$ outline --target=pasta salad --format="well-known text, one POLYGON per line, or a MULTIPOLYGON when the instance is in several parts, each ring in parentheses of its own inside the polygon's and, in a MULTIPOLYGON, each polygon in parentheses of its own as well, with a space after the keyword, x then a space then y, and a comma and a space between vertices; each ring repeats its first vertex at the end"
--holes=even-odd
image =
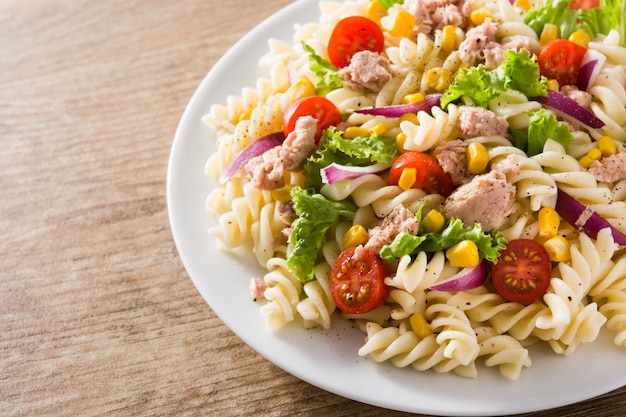
POLYGON ((218 221, 209 231, 226 251, 246 247, 266 272, 250 280, 250 290, 271 330, 287 325, 329 328, 337 315, 353 321, 364 333, 364 342, 355 353, 397 366, 476 377, 478 363, 497 368, 504 377, 515 380, 532 362, 527 346, 547 343, 557 355, 571 356, 582 343, 594 342, 603 327, 612 332, 615 345, 626 349, 626 60, 624 6, 618 1, 555 0, 547 3, 501 0, 351 0, 342 2, 320 1, 318 21, 295 26, 292 42, 269 39, 269 50, 258 63, 268 74, 223 104, 213 106, 202 120, 217 133, 217 151, 207 160, 206 173, 218 181, 206 200, 206 208, 218 221))

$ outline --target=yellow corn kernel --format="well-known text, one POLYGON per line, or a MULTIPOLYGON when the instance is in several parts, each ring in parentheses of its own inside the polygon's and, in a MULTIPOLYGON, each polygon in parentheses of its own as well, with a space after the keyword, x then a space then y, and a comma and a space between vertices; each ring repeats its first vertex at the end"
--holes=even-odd
POLYGON ((429 233, 433 233, 440 232, 444 227, 445 222, 445 218, 442 213, 437 210, 432 209, 423 217, 420 224, 425 232, 429 233))
POLYGON ((548 207, 544 207, 539 210, 538 214, 539 232, 540 237, 548 239, 553 237, 557 235, 559 230, 560 224, 561 219, 559 214, 552 208, 548 207))
POLYGON ((271 193, 272 198, 276 201, 283 202, 287 202, 291 200, 290 192, 292 187, 294 186, 290 185, 285 185, 285 186, 275 189, 272 190, 271 193))
POLYGON ((597 144, 598 148, 601 152, 603 156, 609 156, 617 153, 617 146, 615 142, 611 137, 607 136, 603 136, 597 140, 597 144))
POLYGON ((351 226, 344 235, 342 240, 344 249, 364 244, 368 238, 368 233, 365 227, 359 224, 351 226))
POLYGON ((551 261, 556 262, 566 262, 571 260, 570 245, 569 241, 562 236, 558 235, 551 238, 544 243, 544 247, 549 256, 551 261))
POLYGON ((415 313, 410 316, 409 321, 412 329, 415 334, 422 339, 430 335, 434 334, 432 329, 430 325, 426 320, 424 316, 420 313, 415 313))
POLYGON ((548 89, 553 91, 557 91, 557 93, 560 89, 560 86, 558 81, 555 79, 548 79, 547 84, 548 89))
POLYGON ((411 93, 413 94, 409 94, 404 97, 403 98, 401 102, 403 104, 413 104, 424 100, 425 98, 424 94, 420 93, 411 93))
POLYGON ((357 137, 367 137, 371 136, 371 131, 368 129, 358 126, 351 126, 347 128, 346 128, 343 134, 343 137, 347 139, 353 139, 357 137))
POLYGON ((380 19, 383 29, 391 35, 397 37, 401 37, 412 38, 416 24, 416 20, 413 14, 400 8, 396 13, 380 19))
POLYGON ((399 117, 399 123, 403 122, 404 121, 409 121, 414 124, 417 125, 419 125, 419 120, 416 113, 406 113, 399 117))
POLYGON ((453 267, 463 267, 461 268, 476 267, 480 261, 477 245, 471 240, 465 240, 458 243, 447 250, 446 251, 446 256, 448 260, 453 267))
POLYGON ((240 121, 245 120, 249 120, 253 109, 252 107, 248 109, 240 115, 238 120, 240 121))
POLYGON ((483 144, 476 142, 470 142, 466 148, 467 167, 468 171, 472 174, 479 174, 485 171, 488 164, 489 160, 488 152, 486 148, 483 144))
POLYGON ((377 125, 373 126, 370 130, 370 134, 372 134, 378 136, 382 135, 383 134, 387 131, 387 126, 383 123, 378 123, 377 125))
POLYGON ((483 23, 488 18, 493 18, 493 17, 492 13, 487 10, 483 8, 477 8, 470 13, 470 21, 475 25, 479 25, 483 23))
POLYGON ((416 180, 417 169, 413 168, 403 168, 402 172, 398 181, 398 185, 401 189, 406 190, 411 189, 416 180))
POLYGON ((443 51, 449 53, 456 49, 457 38, 456 29, 453 25, 447 25, 443 27, 441 37, 441 47, 443 51))
POLYGON ((396 145, 398 149, 399 152, 403 152, 407 150, 404 147, 405 142, 407 138, 406 134, 403 132, 401 132, 396 135, 395 139, 396 145))
POLYGON ((296 82, 291 85, 287 91, 287 93, 290 97, 292 102, 294 102, 302 98, 311 96, 315 95, 316 88, 312 81, 305 77, 300 77, 296 82))
POLYGON ((548 23, 546 24, 545 24, 543 29, 540 35, 539 41, 541 45, 543 45, 553 40, 557 39, 558 35, 558 28, 557 26, 553 24, 548 23))
POLYGON ((579 31, 574 31, 568 38, 568 40, 581 46, 587 49, 588 45, 591 40, 589 35, 585 32, 581 30, 577 30, 579 31))
POLYGON ((587 155, 585 155, 578 160, 579 163, 582 168, 589 168, 590 165, 593 160, 587 155))
POLYGON ((452 81, 452 74, 448 69, 440 67, 436 67, 428 70, 426 77, 427 87, 433 89, 439 92, 445 91, 449 86, 452 81))
POLYGON ((525 11, 528 11, 532 6, 529 0, 518 0, 515 2, 515 6, 525 11))
POLYGON ((602 157, 602 153, 599 148, 593 148, 588 151, 587 156, 593 160, 600 160, 602 157))
POLYGON ((372 0, 369 4, 366 11, 365 16, 366 17, 380 25, 380 19, 387 15, 387 11, 378 0, 372 0))

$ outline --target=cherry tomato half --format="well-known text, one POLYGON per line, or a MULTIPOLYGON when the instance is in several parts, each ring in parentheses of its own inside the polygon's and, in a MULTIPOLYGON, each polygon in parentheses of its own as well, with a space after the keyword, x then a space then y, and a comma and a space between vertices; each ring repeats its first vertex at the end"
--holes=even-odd
POLYGON ((544 294, 550 284, 551 276, 551 263, 547 252, 541 244, 531 239, 514 239, 509 242, 504 250, 500 252, 498 262, 492 266, 492 281, 496 290, 505 300, 525 304, 529 304, 544 294))
POLYGON ((565 39, 556 39, 545 44, 540 48, 537 59, 541 75, 557 80, 560 86, 569 85, 576 85, 578 80, 579 72, 583 58, 586 52, 585 48, 575 43, 565 39))
POLYGON ((573 10, 582 9, 593 9, 600 6, 600 0, 572 0, 570 4, 569 5, 569 9, 573 10))
POLYGON ((384 47, 384 36, 382 31, 378 25, 373 21, 367 18, 360 16, 350 16, 339 21, 335 27, 330 37, 327 50, 330 62, 337 67, 341 68, 349 65, 353 55, 358 52, 368 50, 380 53, 384 47))
POLYGON ((389 275, 382 261, 375 253, 370 250, 360 247, 358 253, 354 246, 343 251, 337 259, 331 271, 330 280, 331 294, 336 305, 341 311, 351 314, 359 314, 368 312, 378 307, 384 303, 388 295, 389 289, 383 280, 389 275))
POLYGON ((329 100, 324 97, 318 96, 310 96, 298 100, 290 105, 284 113, 282 121, 282 129, 285 137, 295 129, 296 122, 299 117, 309 115, 317 120, 317 126, 316 143, 318 143, 323 131, 329 127, 339 124, 342 120, 340 110, 329 100))
POLYGON ((410 151, 402 154, 396 159, 392 165, 388 178, 388 185, 397 185, 405 168, 414 168, 416 176, 413 184, 411 188, 421 189, 430 194, 439 194, 446 197, 452 192, 452 182, 450 176, 446 173, 438 162, 436 158, 426 153, 410 151))

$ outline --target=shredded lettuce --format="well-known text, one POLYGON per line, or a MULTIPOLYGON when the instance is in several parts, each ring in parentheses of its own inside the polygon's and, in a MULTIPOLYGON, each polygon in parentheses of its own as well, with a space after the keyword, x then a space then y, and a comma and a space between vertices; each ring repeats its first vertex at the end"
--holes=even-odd
POLYGON ((396 4, 403 4, 404 2, 404 0, 375 0, 373 1, 377 1, 387 10, 396 4))
POLYGON ((620 33, 621 45, 626 47, 626 0, 600 0, 600 6, 592 9, 570 9, 571 0, 554 0, 537 3, 525 13, 524 20, 539 36, 547 23, 554 24, 559 30, 559 38, 567 39, 575 30, 582 30, 586 32, 593 38, 599 34, 607 34, 612 30, 616 30, 620 33))
POLYGON ((504 60, 500 66, 492 70, 487 70, 482 64, 475 67, 462 69, 453 82, 441 97, 441 105, 444 110, 447 105, 460 99, 472 101, 474 105, 489 108, 489 102, 508 89, 513 89, 521 92, 529 97, 542 96, 547 96, 547 79, 540 75, 540 70, 535 57, 526 50, 522 49, 518 52, 508 49, 504 54, 504 60))
POLYGON ((343 79, 340 74, 338 68, 333 65, 328 61, 319 56, 312 47, 303 42, 301 43, 304 49, 309 55, 309 67, 316 77, 316 95, 320 96, 324 96, 331 91, 343 87, 343 79))
POLYGON ((353 219, 356 208, 350 201, 337 202, 329 200, 321 194, 310 194, 299 186, 291 189, 291 197, 297 217, 293 223, 289 241, 293 248, 287 259, 287 265, 300 281, 304 283, 314 279, 314 268, 324 241, 326 232, 342 217, 349 220, 353 219))
POLYGON ((453 218, 442 232, 413 235, 405 232, 398 234, 392 243, 383 247, 380 252, 380 257, 385 260, 391 262, 405 255, 415 255, 420 252, 436 252, 445 250, 465 240, 471 240, 477 245, 480 257, 484 258, 493 263, 496 263, 500 252, 506 247, 507 241, 502 232, 489 233, 485 233, 480 225, 476 224, 471 228, 465 227, 461 221, 453 218))
POLYGON ((397 145, 394 139, 382 136, 357 137, 353 139, 344 139, 341 132, 332 127, 324 132, 320 145, 314 154, 310 156, 304 166, 304 173, 306 180, 305 187, 319 190, 322 185, 320 171, 325 167, 333 163, 356 166, 374 163, 392 163, 397 153, 397 145))
POLYGON ((528 143, 528 148, 526 152, 528 156, 532 156, 542 152, 545 144, 548 139, 552 139, 559 143, 566 148, 568 143, 573 140, 573 136, 568 127, 565 123, 559 122, 554 114, 549 112, 544 109, 541 109, 535 112, 529 112, 528 143))

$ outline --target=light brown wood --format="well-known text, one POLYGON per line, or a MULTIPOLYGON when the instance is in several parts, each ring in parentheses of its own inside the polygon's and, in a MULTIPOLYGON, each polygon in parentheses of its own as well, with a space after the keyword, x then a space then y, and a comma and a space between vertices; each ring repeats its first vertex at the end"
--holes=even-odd
MULTIPOLYGON (((104 0, 0 0, 0 188, 0 416, 62 415, 132 415, 393 416, 407 415, 351 401, 315 388, 280 370, 250 349, 217 318, 198 293, 181 264, 169 230, 165 194, 165 179, 169 152, 176 126, 190 97, 208 70, 238 38, 289 0, 252 1, 248 0, 104 0)), ((546 416, 614 416, 626 414, 626 387, 590 401, 540 413, 546 416)))

